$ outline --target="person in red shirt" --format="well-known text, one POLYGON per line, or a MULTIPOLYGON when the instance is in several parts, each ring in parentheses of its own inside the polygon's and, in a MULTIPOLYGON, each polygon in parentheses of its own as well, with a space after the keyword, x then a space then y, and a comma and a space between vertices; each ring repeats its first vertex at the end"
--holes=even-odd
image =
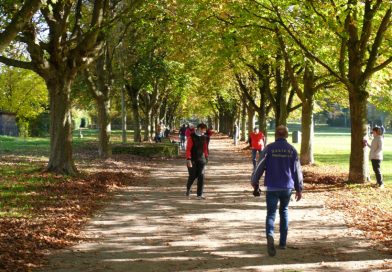
POLYGON ((203 194, 204 186, 204 174, 205 166, 208 161, 208 137, 205 135, 208 127, 204 124, 199 124, 195 132, 191 133, 187 140, 186 151, 187 166, 189 174, 186 190, 186 196, 189 197, 191 188, 196 178, 198 179, 197 186, 197 199, 205 199, 203 194))
POLYGON ((195 131, 194 126, 194 125, 190 123, 189 125, 188 123, 188 126, 185 132, 186 139, 188 139, 193 132, 195 131))
POLYGON ((263 133, 259 131, 260 130, 256 127, 255 127, 253 132, 250 134, 249 141, 252 151, 252 157, 253 167, 255 170, 257 163, 257 158, 256 160, 257 154, 258 152, 260 157, 261 152, 264 148, 265 144, 265 137, 263 133))

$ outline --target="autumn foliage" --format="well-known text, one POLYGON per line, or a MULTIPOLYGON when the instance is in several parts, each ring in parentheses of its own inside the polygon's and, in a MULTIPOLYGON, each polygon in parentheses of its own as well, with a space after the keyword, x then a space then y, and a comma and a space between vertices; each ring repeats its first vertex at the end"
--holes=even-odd
POLYGON ((108 199, 110 190, 118 186, 132 186, 140 182, 135 173, 111 172, 100 172, 82 177, 68 179, 45 174, 29 174, 24 176, 25 183, 34 178, 44 180, 33 192, 29 192, 27 197, 23 199, 24 205, 30 207, 27 216, 9 217, 0 217, 0 271, 27 271, 42 264, 45 253, 52 249, 63 248, 83 239, 81 228, 92 214, 108 199))

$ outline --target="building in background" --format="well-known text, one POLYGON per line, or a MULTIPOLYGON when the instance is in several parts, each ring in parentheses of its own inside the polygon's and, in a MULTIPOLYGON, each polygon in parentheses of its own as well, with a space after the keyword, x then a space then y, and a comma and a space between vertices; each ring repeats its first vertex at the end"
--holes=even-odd
POLYGON ((15 113, 3 112, 0 111, 0 135, 13 136, 19 136, 19 132, 18 127, 16 121, 16 115, 15 113))

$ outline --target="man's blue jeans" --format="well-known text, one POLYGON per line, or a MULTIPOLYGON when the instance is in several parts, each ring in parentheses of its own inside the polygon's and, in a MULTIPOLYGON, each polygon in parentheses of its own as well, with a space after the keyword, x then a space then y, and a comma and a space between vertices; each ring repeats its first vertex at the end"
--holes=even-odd
POLYGON ((257 161, 256 156, 257 156, 257 152, 259 153, 259 157, 260 157, 261 151, 262 150, 252 149, 252 161, 254 169, 255 169, 257 165, 257 161))
POLYGON ((266 194, 267 211, 266 222, 266 232, 267 236, 274 236, 274 224, 276 215, 277 205, 280 201, 279 209, 280 219, 280 240, 279 245, 284 246, 286 245, 288 229, 288 207, 290 199, 292 192, 292 189, 276 191, 267 191, 266 194))

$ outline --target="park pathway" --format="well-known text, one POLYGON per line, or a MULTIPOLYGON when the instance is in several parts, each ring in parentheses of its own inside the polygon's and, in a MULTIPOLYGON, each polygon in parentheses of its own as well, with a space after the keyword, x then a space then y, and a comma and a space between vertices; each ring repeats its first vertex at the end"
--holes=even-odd
POLYGON ((351 271, 388 271, 387 266, 391 264, 391 256, 379 252, 371 248, 368 242, 346 227, 342 214, 327 210, 317 194, 304 194, 304 199, 299 202, 292 202, 290 208, 289 248, 285 250, 278 250, 276 257, 269 257, 266 253, 266 243, 264 237, 264 224, 265 212, 264 197, 254 198, 251 193, 249 182, 251 162, 234 149, 228 139, 212 139, 210 161, 206 174, 206 200, 197 200, 194 194, 189 200, 184 196, 187 173, 184 159, 179 159, 155 162, 155 166, 145 184, 118 191, 109 206, 91 220, 84 232, 92 239, 68 249, 54 252, 48 256, 49 264, 39 271, 73 272, 78 271, 133 271, 137 272, 160 271, 351 271))

